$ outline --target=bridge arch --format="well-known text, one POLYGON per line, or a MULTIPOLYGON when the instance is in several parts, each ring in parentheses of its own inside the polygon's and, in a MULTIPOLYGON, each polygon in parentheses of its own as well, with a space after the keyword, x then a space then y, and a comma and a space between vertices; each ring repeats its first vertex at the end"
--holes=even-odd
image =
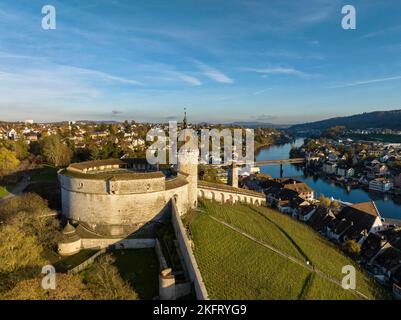
POLYGON ((211 200, 216 201, 216 197, 215 192, 211 191, 211 200))
POLYGON ((205 196, 205 192, 204 191, 200 189, 199 192, 199 197, 203 199, 207 198, 205 196))

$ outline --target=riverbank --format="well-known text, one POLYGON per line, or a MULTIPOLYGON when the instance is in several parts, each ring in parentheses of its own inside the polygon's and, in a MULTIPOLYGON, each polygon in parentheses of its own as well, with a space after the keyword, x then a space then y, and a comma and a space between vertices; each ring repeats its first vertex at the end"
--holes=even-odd
POLYGON ((294 143, 297 140, 294 138, 290 138, 292 139, 286 138, 282 138, 284 139, 280 139, 274 142, 259 143, 255 141, 254 144, 254 148, 255 156, 257 157, 260 152, 265 149, 276 146, 282 146, 288 144, 294 143))
MULTIPOLYGON (((370 192, 360 188, 350 188, 349 190, 314 174, 312 175, 305 174, 303 169, 298 166, 287 164, 283 166, 285 177, 293 177, 305 183, 315 191, 315 197, 319 198, 322 194, 327 197, 332 197, 341 201, 349 203, 357 203, 361 202, 374 201, 383 217, 393 219, 401 219, 401 199, 392 196, 387 194, 379 194, 370 192)), ((303 144, 303 138, 298 138, 292 143, 277 145, 272 145, 267 148, 262 148, 256 155, 256 161, 287 159, 292 146, 298 147, 303 144)), ((280 166, 274 165, 270 166, 264 166, 260 168, 262 173, 268 174, 274 178, 280 177, 280 166)))
POLYGON ((376 194, 379 198, 380 196, 384 197, 387 196, 392 198, 393 200, 401 203, 401 194, 393 189, 389 191, 385 192, 373 191, 369 189, 369 185, 361 183, 358 179, 352 178, 347 180, 337 176, 328 175, 323 172, 316 170, 311 169, 307 169, 301 165, 300 168, 304 169, 304 174, 319 178, 333 184, 344 190, 349 192, 353 189, 359 189, 364 191, 368 193, 376 194))

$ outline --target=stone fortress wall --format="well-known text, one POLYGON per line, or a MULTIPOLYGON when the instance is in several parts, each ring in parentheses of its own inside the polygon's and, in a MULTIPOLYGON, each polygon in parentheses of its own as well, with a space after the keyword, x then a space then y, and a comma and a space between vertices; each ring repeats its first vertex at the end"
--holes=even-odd
MULTIPOLYGON (((100 234, 115 236, 128 234, 148 222, 161 218, 169 208, 168 203, 173 197, 177 199, 178 210, 183 214, 191 205, 188 199, 188 176, 184 173, 179 173, 174 178, 166 179, 165 175, 159 171, 144 172, 126 171, 121 171, 122 167, 127 169, 126 164, 117 159, 104 161, 94 161, 72 165, 65 170, 59 172, 59 179, 61 187, 62 205, 62 211, 64 216, 74 222, 83 223, 91 229, 100 234)), ((129 169, 137 169, 130 167, 129 169)))

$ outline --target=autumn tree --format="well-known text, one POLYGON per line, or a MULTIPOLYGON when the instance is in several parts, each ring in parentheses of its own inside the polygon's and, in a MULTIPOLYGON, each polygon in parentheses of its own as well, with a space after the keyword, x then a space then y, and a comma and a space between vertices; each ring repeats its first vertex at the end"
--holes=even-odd
POLYGON ((118 144, 115 143, 109 139, 108 139, 100 146, 95 145, 97 144, 92 144, 88 147, 91 159, 96 160, 113 158, 117 158, 121 156, 122 151, 118 144))
POLYGON ((323 195, 324 194, 321 194, 319 199, 320 203, 320 205, 326 208, 329 208, 331 204, 331 200, 323 195))
POLYGON ((354 258, 357 258, 359 255, 361 251, 361 246, 354 240, 347 240, 343 245, 343 250, 350 256, 354 258))
POLYGON ((3 142, 3 146, 9 150, 14 152, 17 158, 17 159, 21 160, 26 159, 29 155, 29 147, 27 143, 23 140, 6 140, 4 141, 3 142))
POLYGON ((4 147, 0 147, 0 177, 1 177, 14 170, 18 167, 20 163, 16 156, 15 152, 11 151, 4 147))
POLYGON ((36 277, 32 279, 23 280, 18 282, 13 289, 3 294, 0 298, 7 300, 92 300, 93 298, 91 293, 83 282, 80 275, 66 274, 57 273, 55 276, 56 288, 47 290, 43 289, 41 285, 42 277, 36 277))
POLYGON ((341 205, 339 201, 335 200, 332 202, 332 204, 333 208, 338 210, 339 209, 341 208, 341 205))
POLYGON ((134 300, 138 299, 137 294, 132 289, 128 283, 122 279, 116 266, 113 265, 115 258, 110 254, 104 254, 99 257, 94 264, 91 269, 87 274, 85 280, 89 289, 93 295, 95 299, 102 300, 134 300))
POLYGON ((42 146, 42 153, 46 160, 50 163, 58 167, 61 166, 67 166, 70 162, 72 157, 72 153, 68 145, 64 143, 58 135, 52 135, 44 138, 42 146))
POLYGON ((218 170, 215 168, 211 166, 203 165, 199 165, 198 170, 198 174, 201 180, 203 180, 211 182, 220 182, 219 178, 218 177, 218 170))
POLYGON ((47 202, 38 195, 34 193, 26 193, 24 194, 10 199, 0 207, 0 222, 1 222, 7 225, 12 225, 20 229, 27 235, 35 237, 40 245, 48 249, 53 249, 59 241, 61 236, 60 224, 54 212, 49 209, 47 202))
POLYGON ((339 126, 336 126, 329 128, 322 133, 322 136, 327 138, 334 139, 338 138, 341 134, 343 134, 347 127, 338 125, 339 126))
POLYGON ((54 248, 58 242, 61 236, 59 221, 56 217, 53 211, 48 208, 46 201, 36 194, 28 194, 30 193, 8 199, 0 208, 0 292, 4 292, 9 290, 20 281, 30 279, 39 275, 43 266, 49 263, 43 257, 45 252, 54 248))
POLYGON ((42 267, 48 263, 42 258, 43 250, 42 246, 40 245, 36 236, 27 234, 16 225, 1 225, 0 230, 0 292, 4 292, 12 288, 14 284, 21 280, 34 277, 39 274, 42 267))

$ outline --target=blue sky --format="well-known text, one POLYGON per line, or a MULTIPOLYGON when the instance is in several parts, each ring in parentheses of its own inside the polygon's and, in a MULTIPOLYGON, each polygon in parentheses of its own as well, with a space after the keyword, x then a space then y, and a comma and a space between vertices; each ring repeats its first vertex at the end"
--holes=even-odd
POLYGON ((278 123, 295 123, 376 110, 401 109, 401 2, 397 0, 369 1, 311 0, 305 1, 263 0, 79 0, 48 1, 28 0, 5 0, 0 3, 0 119, 5 120, 18 120, 31 119, 42 121, 89 119, 160 121, 181 118, 185 106, 192 121, 224 122, 229 121, 260 121, 278 123), (57 30, 44 31, 41 27, 41 7, 47 4, 55 5, 57 12, 57 30), (353 4, 357 11, 357 30, 343 30, 341 26, 341 9, 344 4, 353 4))

